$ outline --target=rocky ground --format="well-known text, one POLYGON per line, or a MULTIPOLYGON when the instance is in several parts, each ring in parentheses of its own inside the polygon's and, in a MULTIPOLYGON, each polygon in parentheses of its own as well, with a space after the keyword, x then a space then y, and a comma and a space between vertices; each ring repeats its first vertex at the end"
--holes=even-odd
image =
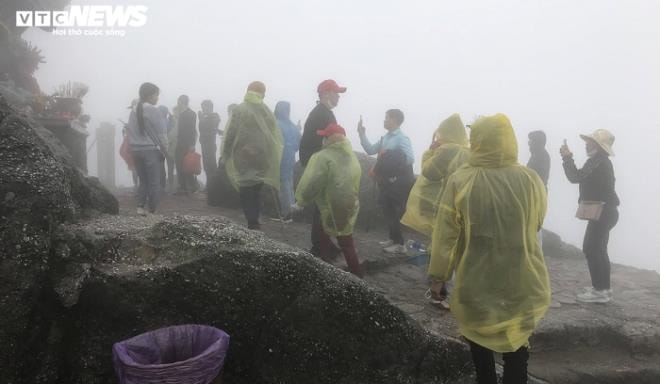
MULTIPOLYGON (((554 255, 545 253, 551 275, 553 291, 553 304, 531 341, 530 374, 540 382, 557 383, 659 383, 660 377, 660 277, 657 273, 614 264, 612 271, 614 301, 607 305, 576 303, 574 293, 590 283, 584 260, 573 250, 554 255)), ((382 253, 378 245, 385 237, 384 230, 372 228, 371 231, 357 230, 356 237, 359 255, 366 273, 365 282, 433 333, 458 338, 457 327, 450 313, 427 304, 423 296, 426 286, 424 267, 414 264, 404 255, 392 256, 382 253)), ((205 194, 198 193, 187 197, 166 195, 159 210, 162 216, 187 215, 223 216, 242 224, 243 220, 241 209, 207 207, 205 194)), ((263 218, 263 232, 268 236, 289 245, 305 249, 309 247, 309 225, 305 223, 284 224, 263 218)), ((120 204, 120 215, 135 216, 131 192, 125 189, 116 193, 120 204)), ((343 260, 339 259, 332 264, 339 268, 346 268, 343 260)))

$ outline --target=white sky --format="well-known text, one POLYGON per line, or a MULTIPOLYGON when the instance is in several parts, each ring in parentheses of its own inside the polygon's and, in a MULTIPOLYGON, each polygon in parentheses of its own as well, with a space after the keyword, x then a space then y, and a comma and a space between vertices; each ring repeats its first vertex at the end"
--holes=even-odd
MULTIPOLYGON (((147 26, 127 29, 126 37, 64 37, 33 29, 23 35, 42 49, 47 61, 36 74, 45 93, 66 80, 85 81, 91 89, 85 100, 85 111, 92 115, 91 131, 101 122, 127 118, 126 107, 143 81, 155 82, 161 89, 161 101, 172 108, 178 95, 186 92, 195 111, 202 99, 211 98, 225 121, 227 104, 241 101, 248 82, 261 79, 268 86, 266 101, 272 108, 279 99, 291 101, 293 121, 304 120, 315 103, 315 88, 322 79, 333 78, 349 88, 334 113, 347 130, 355 148, 360 149, 355 125, 362 114, 371 140, 381 135, 384 110, 400 107, 406 115, 404 129, 413 140, 417 163, 439 121, 458 111, 466 124, 476 116, 501 112, 510 116, 519 138, 520 162, 528 161, 527 132, 538 129, 546 130, 553 162, 549 186, 550 202, 546 227, 561 234, 568 241, 580 247, 585 225, 573 217, 577 202, 577 187, 566 182, 557 150, 566 137, 580 165, 585 161, 583 144, 577 135, 605 127, 616 135, 614 163, 621 202, 621 220, 611 234, 610 255, 615 262, 660 270, 660 243, 655 216, 660 213, 660 189, 652 157, 660 140, 660 124, 657 113, 660 102, 660 0, 482 0, 460 1, 420 0, 332 0, 155 1, 72 0, 72 4, 148 5, 147 26)), ((122 163, 118 163, 118 183, 128 185, 130 179, 122 163)), ((95 174, 95 154, 90 152, 90 173, 95 174)))

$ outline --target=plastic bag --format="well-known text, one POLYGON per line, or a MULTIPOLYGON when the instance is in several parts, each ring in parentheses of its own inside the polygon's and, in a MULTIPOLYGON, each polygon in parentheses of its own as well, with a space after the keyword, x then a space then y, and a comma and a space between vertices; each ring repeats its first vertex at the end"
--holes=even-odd
POLYGON ((201 155, 194 151, 189 151, 185 156, 183 160, 183 164, 184 172, 188 174, 192 174, 197 175, 201 174, 202 166, 201 159, 201 155))
POLYGON ((228 348, 230 338, 228 334, 221 330, 210 326, 200 325, 179 325, 151 331, 117 343, 113 344, 113 361, 120 384, 173 384, 177 383, 196 384, 208 384, 217 377, 222 368, 228 348))

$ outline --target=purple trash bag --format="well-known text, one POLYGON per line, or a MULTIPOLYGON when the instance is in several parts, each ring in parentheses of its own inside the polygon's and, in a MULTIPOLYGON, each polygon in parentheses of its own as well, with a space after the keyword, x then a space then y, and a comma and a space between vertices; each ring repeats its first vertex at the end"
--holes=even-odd
POLYGON ((180 325, 154 330, 114 344, 113 349, 113 362, 120 384, 177 384, 181 383, 192 384, 208 384, 218 376, 224 363, 229 344, 230 337, 227 333, 214 327, 202 325, 180 325))

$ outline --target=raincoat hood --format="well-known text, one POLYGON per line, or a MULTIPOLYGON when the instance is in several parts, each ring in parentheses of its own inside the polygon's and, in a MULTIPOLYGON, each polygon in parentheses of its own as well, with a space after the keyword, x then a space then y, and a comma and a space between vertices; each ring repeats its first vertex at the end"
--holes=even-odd
POLYGON ((245 96, 244 101, 249 103, 256 104, 263 104, 263 101, 264 97, 262 94, 252 91, 248 91, 245 96))
POLYGON ((473 167, 494 168, 499 168, 517 164, 518 158, 518 154, 517 141, 512 126, 508 117, 503 114, 498 114, 478 119, 471 127, 470 141, 471 149, 471 156, 469 162, 473 167))
POLYGON ((438 128, 434 134, 434 141, 442 140, 446 143, 452 143, 464 146, 468 146, 468 138, 465 127, 461 119, 459 114, 455 113, 440 123, 438 128))
POLYGON ((274 112, 275 117, 279 120, 286 121, 290 121, 290 103, 286 101, 281 101, 276 104, 276 106, 274 112))

